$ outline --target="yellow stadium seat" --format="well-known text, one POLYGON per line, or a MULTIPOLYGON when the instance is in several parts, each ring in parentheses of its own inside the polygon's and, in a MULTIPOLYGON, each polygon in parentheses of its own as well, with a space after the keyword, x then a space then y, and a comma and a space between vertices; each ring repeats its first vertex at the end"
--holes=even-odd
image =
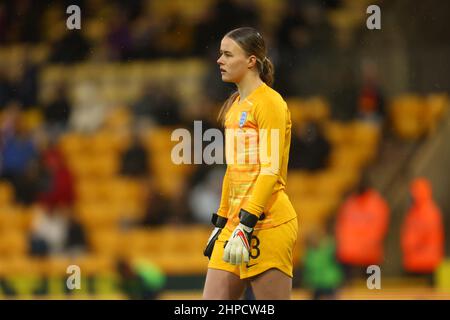
POLYGON ((32 258, 25 255, 22 256, 0 257, 0 277, 6 277, 6 278, 18 276, 33 275, 41 275, 43 270, 44 261, 42 259, 32 258))
POLYGON ((67 268, 71 265, 72 265, 72 259, 68 257, 62 256, 52 256, 50 257, 46 258, 42 261, 41 268, 42 274, 48 277, 66 277, 68 276, 67 272, 67 268))
POLYGON ((305 171, 299 170, 292 170, 288 172, 287 183, 287 187, 286 191, 289 196, 308 194, 315 192, 316 177, 312 174, 305 171))
POLYGON ((74 258, 71 263, 80 267, 80 269, 84 275, 88 276, 95 275, 101 275, 115 273, 115 268, 114 261, 115 263, 115 258, 107 255, 101 254, 94 255, 85 255, 74 258))
POLYGON ((105 229, 101 230, 93 230, 89 233, 88 237, 90 246, 95 254, 98 255, 113 257, 117 257, 121 255, 123 251, 121 251, 124 246, 122 234, 118 231, 114 229, 111 230, 105 229))
POLYGON ((291 118, 292 123, 295 125, 300 125, 303 123, 305 116, 304 111, 302 108, 301 100, 297 98, 290 98, 286 101, 290 112, 291 118))
POLYGON ((117 154, 111 153, 105 153, 98 155, 91 159, 92 168, 93 172, 93 176, 98 177, 104 177, 102 178, 112 177, 118 173, 120 164, 119 158, 117 154))
POLYGON ((73 155, 82 155, 87 150, 88 142, 84 136, 80 134, 76 133, 66 133, 60 137, 59 142, 59 147, 69 160, 73 155))
POLYGON ((173 197, 181 192, 185 192, 183 190, 185 182, 184 177, 177 174, 164 174, 164 171, 159 171, 155 178, 157 188, 161 194, 169 197, 173 197))
POLYGON ((392 126, 395 133, 400 137, 404 139, 416 139, 423 135, 426 131, 426 122, 422 121, 426 118, 426 107, 422 98, 416 95, 404 95, 396 98, 392 101, 389 110, 392 126))
POLYGON ((182 226, 178 227, 168 227, 166 231, 166 235, 165 239, 167 239, 166 248, 167 252, 170 252, 176 255, 183 253, 190 253, 195 254, 202 251, 207 240, 209 236, 211 230, 202 226, 182 226))
POLYGON ((118 107, 113 110, 106 116, 105 123, 105 127, 109 129, 116 130, 131 125, 132 117, 132 115, 130 111, 127 107, 118 107))
POLYGON ((90 155, 82 153, 77 153, 67 157, 67 164, 72 172, 76 179, 86 179, 91 178, 96 176, 96 169, 94 161, 90 155))
POLYGON ((439 266, 435 272, 434 276, 438 290, 445 291, 450 290, 450 260, 446 258, 439 266))
MULTIPOLYGON (((100 92, 100 96, 102 100, 109 104, 113 104, 122 105, 127 103, 127 101, 124 101, 122 96, 121 95, 121 91, 119 87, 115 85, 111 84, 109 84, 103 86, 100 92)), ((114 81, 111 79, 109 79, 110 82, 114 81)))
POLYGON ((50 46, 44 43, 41 43, 34 46, 33 47, 31 51, 31 59, 34 63, 39 64, 43 63, 48 60, 48 56, 50 52, 50 46))
POLYGON ((431 94, 426 97, 428 106, 432 109, 432 111, 436 116, 439 119, 443 117, 448 111, 450 107, 450 102, 449 97, 447 93, 443 93, 439 94, 431 94))
POLYGON ((83 32, 87 38, 91 41, 96 42, 101 41, 105 36, 107 30, 107 26, 106 22, 99 19, 91 18, 92 19, 87 19, 85 28, 83 28, 83 32))
MULTIPOLYGON (((9 182, 5 181, 0 181, 0 208, 4 206, 11 205, 14 200, 14 191, 13 187, 9 182)), ((0 211, 1 213, 1 208, 0 211)))
POLYGON ((75 211, 80 221, 84 226, 90 230, 94 229, 103 228, 114 228, 118 226, 121 218, 120 214, 114 206, 113 204, 106 202, 95 202, 91 203, 83 203, 76 206, 75 211))
POLYGON ((359 169, 366 165, 375 155, 375 151, 376 151, 374 146, 368 146, 365 148, 360 148, 356 146, 350 145, 341 145, 334 148, 330 155, 330 163, 331 167, 336 168, 359 169))
POLYGON ((308 118, 315 121, 320 122, 324 121, 328 119, 330 114, 330 108, 326 100, 322 97, 311 97, 305 101, 305 107, 308 111, 307 110, 308 116, 308 118))
POLYGON ((0 258, 0 276, 14 291, 20 299, 34 299, 33 292, 42 285, 42 259, 30 258, 25 256, 17 257, 0 258))
POLYGON ((145 190, 143 184, 133 179, 119 177, 121 178, 117 178, 111 179, 108 185, 109 189, 110 200, 116 199, 119 201, 142 201, 143 199, 145 190))
POLYGON ((316 122, 321 123, 328 120, 330 113, 330 109, 328 104, 326 100, 322 97, 315 96, 306 99, 296 98, 291 98, 287 99, 287 104, 290 111, 291 117, 293 124, 300 125, 307 121, 312 121, 316 122))
POLYGON ((158 127, 149 129, 145 134, 144 143, 149 148, 150 152, 156 152, 153 154, 158 154, 158 152, 163 151, 171 150, 176 143, 171 141, 172 132, 177 128, 169 126, 164 127, 158 127))
POLYGON ((117 155, 113 153, 105 153, 101 154, 79 154, 73 155, 67 159, 69 168, 71 168, 74 174, 78 178, 84 179, 91 178, 110 178, 117 174, 119 170, 119 160, 117 155))
POLYGON ((436 129, 439 122, 444 116, 448 110, 449 106, 449 99, 447 94, 431 94, 425 97, 426 112, 426 116, 423 120, 427 129, 429 133, 433 133, 436 129))
POLYGON ((366 122, 355 121, 351 126, 351 132, 352 130, 351 139, 351 143, 360 147, 369 146, 377 147, 381 136, 381 132, 380 127, 366 122))
POLYGON ((141 229, 137 229, 131 230, 123 234, 123 243, 122 252, 129 256, 135 256, 139 255, 146 256, 150 257, 159 255, 166 250, 166 244, 170 239, 170 235, 165 228, 143 228, 141 229))
POLYGON ((28 248, 28 241, 27 236, 24 232, 11 230, 9 231, 5 231, 0 234, 0 256, 9 256, 7 257, 16 256, 23 256, 27 254, 28 248))
POLYGON ((359 178, 359 171, 355 169, 349 168, 339 168, 335 169, 331 168, 320 172, 322 173, 317 174, 317 180, 315 193, 325 196, 338 197, 342 196, 354 186, 357 182, 359 178))
POLYGON ((325 224, 326 220, 334 211, 338 205, 339 199, 335 197, 334 198, 325 196, 305 196, 303 197, 295 197, 291 198, 293 206, 297 213, 299 221, 299 225, 303 227, 301 228, 321 227, 325 224))
POLYGON ((21 222, 20 226, 22 231, 26 232, 30 232, 31 231, 36 209, 35 207, 28 207, 23 209, 21 217, 21 222))
POLYGON ((204 257, 201 251, 194 254, 190 253, 181 253, 176 255, 169 253, 164 253, 160 255, 156 256, 148 256, 148 259, 163 270, 163 272, 169 275, 194 275, 203 274, 206 272, 208 264, 208 259, 204 257), (182 261, 182 263, 178 262, 182 261))
POLYGON ((95 202, 105 200, 107 196, 107 189, 105 186, 105 181, 96 178, 86 177, 84 178, 80 178, 75 181, 75 190, 78 203, 95 202))
POLYGON ((0 207, 0 231, 5 232, 9 230, 21 230, 24 226, 24 220, 25 216, 23 215, 24 211, 24 208, 20 206, 9 206, 5 207, 0 207))
POLYGON ((115 142, 115 134, 111 131, 104 130, 95 133, 90 136, 90 140, 89 149, 90 153, 98 154, 116 152, 117 150, 117 145, 115 142))
POLYGON ((68 73, 64 72, 65 68, 64 66, 56 65, 52 65, 44 68, 40 74, 40 79, 42 83, 53 83, 51 84, 57 83, 61 83, 62 79, 63 81, 64 79, 67 74, 68 73))
POLYGON ((0 208, 0 232, 7 231, 22 231, 27 232, 31 229, 34 213, 35 208, 31 207, 11 206, 9 207, 4 207, 0 208))
POLYGON ((134 218, 138 218, 142 216, 147 205, 145 196, 147 192, 144 185, 139 181, 126 178, 113 178, 108 185, 108 197, 106 198, 116 209, 122 217, 134 218))
POLYGON ((120 217, 126 220, 135 220, 133 221, 139 220, 144 217, 148 203, 144 202, 132 200, 134 201, 125 201, 119 200, 115 199, 117 200, 111 201, 111 204, 118 213, 120 217))
POLYGON ((144 196, 145 192, 144 186, 142 186, 140 182, 126 178, 115 178, 92 178, 78 179, 76 186, 76 192, 79 206, 88 206, 94 203, 108 203, 114 212, 118 212, 119 216, 134 218, 142 216, 144 208, 147 204, 144 196))
POLYGON ((334 146, 341 145, 348 143, 352 137, 352 129, 351 125, 343 123, 336 121, 329 121, 324 124, 324 133, 327 138, 334 146))
POLYGON ((21 121, 23 124, 25 129, 28 130, 33 130, 39 127, 43 122, 43 117, 41 112, 37 109, 31 109, 24 112, 23 113, 21 117, 21 121))

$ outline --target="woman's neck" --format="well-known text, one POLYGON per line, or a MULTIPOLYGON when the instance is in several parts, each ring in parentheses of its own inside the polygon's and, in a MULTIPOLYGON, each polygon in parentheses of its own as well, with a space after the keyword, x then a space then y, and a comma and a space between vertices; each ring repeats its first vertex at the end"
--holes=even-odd
POLYGON ((248 73, 240 82, 236 84, 239 92, 240 100, 241 101, 245 100, 251 93, 261 85, 263 84, 263 82, 258 75, 252 73, 248 73))

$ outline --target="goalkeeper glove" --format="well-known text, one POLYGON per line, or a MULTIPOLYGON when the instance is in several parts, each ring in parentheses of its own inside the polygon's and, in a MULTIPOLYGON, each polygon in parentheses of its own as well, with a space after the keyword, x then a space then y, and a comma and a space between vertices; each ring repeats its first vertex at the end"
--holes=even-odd
POLYGON ((226 243, 225 246, 223 258, 224 261, 234 265, 239 265, 242 263, 248 263, 249 261, 251 249, 251 241, 253 229, 258 221, 258 217, 242 209, 241 208, 239 216, 240 218, 240 223, 235 229, 226 243))
POLYGON ((227 222, 228 219, 218 215, 215 212, 212 216, 212 220, 211 221, 212 223, 215 227, 210 236, 207 242, 206 248, 205 248, 203 253, 206 257, 210 258, 214 247, 214 245, 220 234, 222 230, 225 226, 227 222))

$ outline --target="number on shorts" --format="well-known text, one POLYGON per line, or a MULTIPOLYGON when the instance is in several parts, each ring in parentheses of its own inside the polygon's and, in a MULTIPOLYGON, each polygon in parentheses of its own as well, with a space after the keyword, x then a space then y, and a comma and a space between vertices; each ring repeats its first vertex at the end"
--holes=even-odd
POLYGON ((255 243, 252 243, 252 249, 250 255, 251 258, 254 259, 258 258, 260 254, 260 248, 259 250, 260 241, 258 237, 253 235, 252 236, 252 241, 255 240, 255 243), (253 254, 253 250, 256 250, 256 254, 253 254))

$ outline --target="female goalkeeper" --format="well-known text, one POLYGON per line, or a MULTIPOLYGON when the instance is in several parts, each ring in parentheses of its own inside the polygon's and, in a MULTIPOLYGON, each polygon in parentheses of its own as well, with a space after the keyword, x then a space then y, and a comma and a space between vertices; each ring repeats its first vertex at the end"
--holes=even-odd
POLYGON ((247 284, 251 285, 256 299, 290 299, 293 271, 293 251, 298 231, 297 216, 285 192, 287 171, 291 134, 291 125, 290 114, 285 101, 277 92, 270 87, 273 82, 273 66, 266 54, 265 42, 261 35, 253 28, 243 27, 231 31, 221 40, 220 55, 218 61, 223 81, 236 84, 237 89, 224 104, 219 114, 219 118, 225 126, 227 170, 223 182, 221 202, 217 213, 213 215, 212 221, 215 226, 207 245, 204 254, 210 258, 203 294, 203 299, 239 299, 247 284))

